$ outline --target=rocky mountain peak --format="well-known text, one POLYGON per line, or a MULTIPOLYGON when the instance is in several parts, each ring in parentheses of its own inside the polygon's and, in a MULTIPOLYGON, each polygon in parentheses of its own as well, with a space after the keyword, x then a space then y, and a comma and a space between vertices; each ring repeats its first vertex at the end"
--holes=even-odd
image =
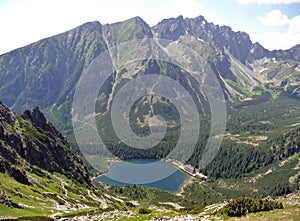
POLYGON ((143 19, 138 16, 137 16, 133 18, 128 20, 129 21, 133 21, 135 25, 135 29, 136 27, 138 31, 139 30, 147 36, 151 38, 153 37, 151 28, 143 19))
POLYGON ((39 107, 35 106, 32 110, 25 110, 23 114, 23 116, 26 120, 26 118, 30 120, 34 126, 39 127, 43 129, 44 129, 46 124, 47 124, 47 121, 44 115, 40 110, 39 107))
POLYGON ((151 28, 144 20, 137 16, 124 21, 111 24, 106 24, 104 27, 104 35, 106 39, 108 44, 112 43, 129 41, 135 39, 141 39, 145 37, 149 38, 153 37, 151 28))
POLYGON ((184 16, 178 16, 180 17, 165 19, 163 20, 153 27, 153 30, 157 33, 159 38, 164 39, 175 41, 176 40, 182 35, 184 35, 186 32, 186 23, 183 17, 184 16))
POLYGON ((141 17, 137 16, 134 17, 130 19, 127 20, 129 21, 133 21, 138 24, 145 26, 149 26, 141 17))

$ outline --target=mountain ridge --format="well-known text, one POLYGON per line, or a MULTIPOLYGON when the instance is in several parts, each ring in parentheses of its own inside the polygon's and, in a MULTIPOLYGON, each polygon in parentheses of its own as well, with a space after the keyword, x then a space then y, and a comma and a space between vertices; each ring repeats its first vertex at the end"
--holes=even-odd
MULTIPOLYGON (((118 22, 102 24, 100 21, 90 21, 77 26, 77 27, 71 29, 42 39, 36 41, 24 46, 17 48, 11 50, 0 55, 1 56, 21 49, 33 44, 35 44, 42 41, 71 31, 75 29, 86 28, 89 26, 92 27, 96 28, 97 25, 100 29, 104 26, 116 25, 121 24, 121 23, 130 21, 135 20, 144 24, 150 28, 155 29, 160 25, 165 22, 174 21, 184 21, 186 20, 190 22, 195 21, 206 22, 203 24, 207 24, 216 26, 216 28, 224 31, 228 31, 232 33, 241 34, 250 39, 249 34, 243 31, 233 31, 230 26, 224 25, 220 25, 209 22, 203 17, 205 16, 200 15, 194 18, 189 18, 187 17, 185 18, 181 15, 177 17, 167 18, 162 20, 156 24, 151 27, 139 16, 137 16, 118 22)), ((287 49, 279 49, 269 50, 265 48, 258 42, 254 42, 254 44, 251 40, 251 43, 256 46, 256 45, 266 51, 270 52, 274 52, 274 54, 288 51, 295 50, 296 55, 294 56, 297 56, 297 61, 299 61, 299 54, 298 50, 300 49, 300 44, 297 44, 287 49)), ((292 57, 294 59, 295 59, 293 55, 292 57)))
POLYGON ((272 57, 286 59, 284 56, 284 52, 292 51, 296 54, 288 58, 296 61, 300 61, 299 54, 299 44, 294 46, 289 49, 285 50, 269 50, 264 48, 261 44, 257 42, 253 43, 250 39, 249 35, 245 32, 241 31, 233 31, 230 27, 225 25, 219 26, 212 23, 207 22, 203 16, 199 16, 194 18, 183 18, 183 16, 180 16, 176 18, 164 19, 152 28, 157 31, 164 25, 169 26, 176 26, 176 31, 180 33, 180 35, 173 33, 171 34, 172 38, 170 39, 168 35, 164 33, 160 36, 167 39, 171 40, 175 40, 181 35, 191 32, 195 35, 201 39, 208 41, 213 41, 217 46, 226 48, 237 58, 245 64, 247 64, 247 59, 250 59, 251 62, 253 58, 254 59, 259 59, 263 58, 262 54, 258 52, 264 52, 268 57, 272 57), (242 48, 242 54, 238 53, 242 48), (207 29, 208 34, 204 33, 207 29), (183 30, 179 30, 178 28, 183 28, 183 30), (219 38, 215 38, 215 36, 219 36, 219 38), (235 50, 236 46, 239 50, 235 50), (208 39, 211 37, 213 39, 208 39), (253 56, 251 58, 250 54, 253 56))
MULTIPOLYGON (((103 27, 110 38, 114 41, 112 30, 108 30, 112 27, 116 30, 122 25, 127 28, 128 24, 135 24, 141 29, 133 27, 128 29, 137 31, 136 37, 153 37, 151 30, 158 32, 156 37, 168 38, 169 36, 158 30, 167 23, 173 23, 169 26, 176 25, 181 27, 178 29, 180 35, 185 34, 185 31, 192 32, 198 37, 214 44, 218 46, 224 56, 224 48, 236 58, 249 68, 252 68, 249 63, 264 57, 279 59, 291 59, 299 62, 299 46, 295 46, 288 50, 281 50, 269 51, 261 46, 259 43, 252 43, 248 35, 243 32, 233 32, 230 27, 214 25, 207 22, 203 16, 191 19, 180 16, 177 18, 166 19, 151 28, 139 17, 135 17, 124 22, 103 25, 98 21, 86 23, 68 31, 36 42, 29 45, 4 54, 0 56, 0 70, 1 74, 0 81, 3 86, 10 74, 18 73, 19 77, 14 79, 13 85, 0 88, 0 92, 4 95, 3 102, 18 112, 33 106, 39 106, 43 109, 48 108, 54 103, 58 103, 58 105, 66 100, 78 80, 83 69, 96 57, 108 47, 107 43, 103 37, 103 27), (26 91, 26 88, 31 88, 30 84, 39 85, 40 83, 30 79, 36 71, 42 77, 46 78, 47 84, 44 83, 42 78, 42 85, 32 90, 35 92, 26 91), (7 66, 6 57, 15 58, 15 61, 8 61, 12 64, 7 66), (54 84, 50 81, 55 81, 55 87, 50 89, 47 85, 54 84), (235 50, 236 44, 239 40, 242 46, 235 50), (46 50, 44 54, 40 56, 37 51, 46 50), (26 101, 25 96, 30 97, 32 101, 26 101), (49 63, 41 67, 38 63, 49 63), (38 94, 44 101, 42 102, 35 94, 38 94), (56 64, 49 68, 49 64, 56 64), (30 102, 30 105, 26 105, 26 102, 30 102)), ((131 40, 125 36, 118 40, 125 41, 131 40)), ((180 37, 176 33, 171 39, 180 37)), ((124 35, 130 36, 133 32, 130 32, 124 35)))

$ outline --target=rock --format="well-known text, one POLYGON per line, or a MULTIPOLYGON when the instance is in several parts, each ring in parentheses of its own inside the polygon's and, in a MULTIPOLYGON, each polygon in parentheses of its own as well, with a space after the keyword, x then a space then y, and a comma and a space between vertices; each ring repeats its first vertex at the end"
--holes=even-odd
POLYGON ((14 166, 11 166, 8 170, 9 175, 15 179, 17 181, 23 184, 27 185, 31 185, 31 184, 28 179, 25 172, 23 171, 22 171, 14 166))
POLYGON ((17 208, 23 208, 22 206, 18 204, 11 200, 9 196, 7 196, 5 192, 1 190, 0 191, 0 204, 6 205, 10 207, 17 208))
POLYGON ((89 178, 88 173, 79 156, 68 143, 62 135, 45 117, 38 107, 33 108, 31 111, 27 110, 21 115, 17 115, 12 112, 1 103, 0 104, 0 172, 6 172, 17 181, 24 184, 30 185, 25 173, 25 172, 17 168, 29 168, 30 165, 35 165, 50 172, 54 172, 55 171, 64 174, 68 177, 81 183, 91 186, 91 182, 89 178))

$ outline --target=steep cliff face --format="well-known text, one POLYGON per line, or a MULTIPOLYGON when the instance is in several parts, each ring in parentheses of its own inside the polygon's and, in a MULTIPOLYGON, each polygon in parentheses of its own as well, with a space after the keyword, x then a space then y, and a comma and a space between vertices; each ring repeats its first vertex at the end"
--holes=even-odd
POLYGON ((58 172, 64 174, 68 177, 81 183, 89 185, 91 184, 86 168, 83 165, 82 161, 65 139, 55 128, 51 123, 47 121, 42 112, 36 106, 32 111, 27 110, 22 115, 16 115, 1 103, 0 104, 0 172, 7 173, 23 184, 30 184, 24 172, 24 170, 30 169, 30 165, 35 165, 50 172, 58 172))

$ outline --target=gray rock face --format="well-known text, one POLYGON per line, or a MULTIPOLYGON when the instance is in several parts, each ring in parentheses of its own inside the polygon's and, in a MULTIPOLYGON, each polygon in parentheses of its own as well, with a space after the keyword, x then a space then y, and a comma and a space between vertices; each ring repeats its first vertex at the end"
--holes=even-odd
POLYGON ((31 111, 26 111, 21 115, 17 115, 12 112, 1 103, 0 104, 0 172, 6 172, 18 181, 25 184, 30 184, 24 172, 16 167, 15 166, 21 167, 25 170, 30 169, 30 165, 36 165, 50 172, 59 172, 64 174, 70 178, 87 185, 92 185, 86 169, 83 165, 83 162, 64 138, 55 128, 51 123, 49 123, 41 111, 36 107, 31 111))

